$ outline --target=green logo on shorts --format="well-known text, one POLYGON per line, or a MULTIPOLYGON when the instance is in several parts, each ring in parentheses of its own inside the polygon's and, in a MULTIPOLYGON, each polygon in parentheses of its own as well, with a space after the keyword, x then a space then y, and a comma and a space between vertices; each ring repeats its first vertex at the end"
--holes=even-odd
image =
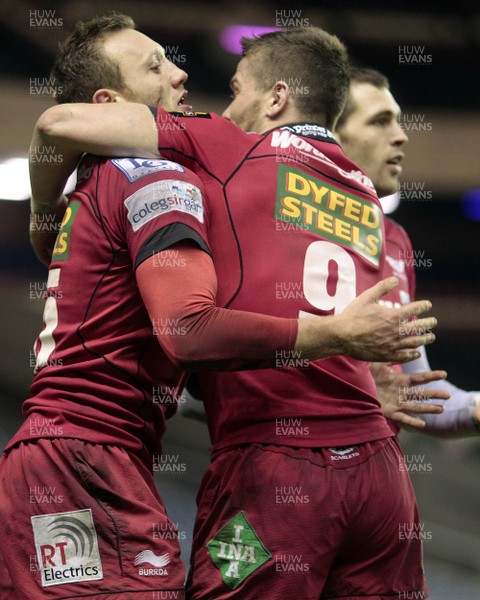
POLYGON ((206 546, 212 561, 220 571, 224 582, 230 589, 235 589, 249 576, 257 569, 270 559, 271 555, 267 550, 242 512, 240 512, 224 526, 206 546))

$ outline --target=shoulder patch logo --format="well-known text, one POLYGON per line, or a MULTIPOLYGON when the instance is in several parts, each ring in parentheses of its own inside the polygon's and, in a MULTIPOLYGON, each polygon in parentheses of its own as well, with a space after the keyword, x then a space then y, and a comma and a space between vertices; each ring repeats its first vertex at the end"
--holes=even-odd
POLYGON ((151 220, 157 217, 173 211, 179 211, 193 216, 202 223, 204 222, 202 197, 200 189, 184 181, 167 179, 153 182, 139 189, 123 202, 128 211, 128 219, 135 232, 151 220))
POLYGON ((132 183, 143 177, 162 171, 170 171, 185 172, 183 167, 179 164, 171 161, 160 159, 126 158, 122 158, 120 159, 112 159, 111 163, 121 171, 126 177, 132 183))
POLYGON ((61 228, 57 236, 52 256, 52 261, 59 261, 68 259, 70 242, 72 233, 72 227, 81 203, 80 201, 70 201, 65 212, 61 225, 61 228))
POLYGON ((206 546, 212 561, 220 571, 224 582, 231 590, 235 589, 256 570, 272 557, 259 538, 255 531, 246 518, 244 513, 240 512, 222 527, 215 536, 206 546))

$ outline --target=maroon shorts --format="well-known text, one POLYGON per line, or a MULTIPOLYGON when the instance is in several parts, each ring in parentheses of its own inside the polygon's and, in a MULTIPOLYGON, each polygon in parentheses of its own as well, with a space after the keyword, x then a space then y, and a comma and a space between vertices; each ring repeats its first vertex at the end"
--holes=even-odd
POLYGON ((174 524, 169 520, 155 486, 152 474, 139 458, 118 447, 98 445, 71 439, 41 439, 17 445, 0 459, 0 579, 0 593, 7 594, 13 580, 15 600, 51 599, 136 600, 184 599, 184 567, 181 561, 177 533, 174 524))
POLYGON ((419 519, 414 493, 395 437, 347 448, 313 450, 255 444, 219 453, 204 477, 198 499, 199 506, 194 536, 191 569, 187 585, 187 597, 193 600, 223 600, 235 598, 240 600, 317 600, 321 599, 362 600, 422 599, 428 596, 424 580, 419 519))

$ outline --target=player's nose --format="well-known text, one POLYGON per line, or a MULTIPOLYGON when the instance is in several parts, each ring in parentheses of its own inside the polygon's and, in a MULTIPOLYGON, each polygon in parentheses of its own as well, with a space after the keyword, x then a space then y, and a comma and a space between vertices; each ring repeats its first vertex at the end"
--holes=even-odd
POLYGON ((178 87, 183 84, 188 80, 188 76, 187 72, 177 66, 169 61, 170 63, 170 78, 171 82, 174 87, 178 87))
POLYGON ((230 105, 231 107, 230 103, 225 109, 222 114, 222 117, 227 118, 225 119, 231 120, 230 115, 230 105))
POLYGON ((406 133, 402 128, 399 122, 395 122, 395 129, 393 139, 393 145, 397 145, 398 146, 403 145, 407 143, 409 139, 406 133))

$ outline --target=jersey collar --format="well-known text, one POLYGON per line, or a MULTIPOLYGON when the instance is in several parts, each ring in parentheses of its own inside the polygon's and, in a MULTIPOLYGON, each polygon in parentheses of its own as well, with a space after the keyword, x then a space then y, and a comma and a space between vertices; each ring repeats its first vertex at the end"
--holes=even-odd
POLYGON ((325 127, 315 123, 305 122, 300 123, 286 124, 274 129, 286 130, 303 137, 322 140, 322 141, 332 143, 339 145, 335 139, 331 131, 325 127))

